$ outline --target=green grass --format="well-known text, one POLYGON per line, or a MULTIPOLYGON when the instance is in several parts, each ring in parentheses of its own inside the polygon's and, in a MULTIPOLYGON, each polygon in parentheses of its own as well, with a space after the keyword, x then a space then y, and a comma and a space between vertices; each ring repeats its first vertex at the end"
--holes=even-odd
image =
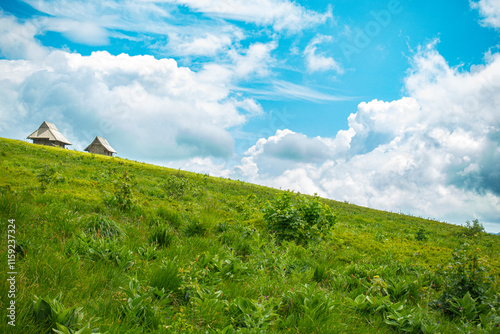
MULTIPOLYGON (((296 242, 273 233, 264 214, 273 212, 269 205, 284 192, 265 187, 121 159, 34 145, 0 138, 0 214, 1 282, 7 281, 8 219, 15 219, 16 261, 16 328, 7 325, 8 284, 0 284, 0 333, 52 333, 58 318, 67 324, 72 332, 85 327, 98 328, 101 333, 326 333, 499 333, 499 308, 500 238, 465 227, 323 199, 310 210, 327 205, 337 218, 333 230, 309 235, 307 242, 296 242)), ((295 233, 304 239, 305 231, 298 229, 295 233)))

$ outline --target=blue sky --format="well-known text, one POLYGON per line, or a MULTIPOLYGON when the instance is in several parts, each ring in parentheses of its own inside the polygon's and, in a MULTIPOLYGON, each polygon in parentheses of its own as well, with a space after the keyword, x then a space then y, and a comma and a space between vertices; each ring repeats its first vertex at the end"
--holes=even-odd
POLYGON ((378 0, 374 1, 206 0, 92 1, 5 0, 0 3, 0 135, 22 140, 45 120, 55 123, 73 144, 72 149, 81 150, 97 135, 105 136, 121 157, 313 194, 381 209, 439 219, 458 224, 478 218, 490 232, 500 232, 500 117, 497 106, 500 99, 500 59, 499 54, 500 2, 492 0, 466 1, 418 1, 378 0))

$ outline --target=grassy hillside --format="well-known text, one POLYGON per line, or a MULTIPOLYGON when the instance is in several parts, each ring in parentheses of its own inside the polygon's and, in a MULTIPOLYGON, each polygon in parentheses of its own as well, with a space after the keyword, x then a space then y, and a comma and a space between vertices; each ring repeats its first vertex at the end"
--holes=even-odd
POLYGON ((85 332, 98 328, 100 333, 317 333, 499 333, 499 309, 500 237, 483 233, 477 224, 461 227, 419 218, 369 209, 345 203, 297 195, 259 186, 120 159, 39 146, 0 138, 0 204, 1 232, 0 309, 2 333, 51 333, 53 327, 63 333, 85 332), (15 300, 15 327, 8 325, 8 306, 15 300), (8 264, 12 241, 15 236, 16 259, 8 264), (321 228, 328 222, 335 222, 332 229, 321 228), (8 219, 14 219, 15 226, 9 226, 8 219))

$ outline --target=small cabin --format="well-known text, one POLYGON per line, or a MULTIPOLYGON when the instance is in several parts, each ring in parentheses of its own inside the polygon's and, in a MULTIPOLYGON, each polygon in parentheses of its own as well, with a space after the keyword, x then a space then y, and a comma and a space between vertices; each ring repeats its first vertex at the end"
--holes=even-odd
POLYGON ((26 138, 32 139, 34 144, 44 145, 49 146, 54 146, 63 148, 67 145, 72 145, 59 131, 55 125, 51 123, 44 121, 39 128, 26 138))
POLYGON ((113 156, 113 153, 117 153, 110 145, 106 139, 98 136, 97 135, 94 141, 84 150, 90 153, 99 154, 109 156, 113 156))

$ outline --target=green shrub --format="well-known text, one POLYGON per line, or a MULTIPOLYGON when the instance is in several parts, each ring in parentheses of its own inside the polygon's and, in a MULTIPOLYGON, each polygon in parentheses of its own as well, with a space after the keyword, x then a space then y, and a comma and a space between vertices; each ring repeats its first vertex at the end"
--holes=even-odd
POLYGON ((263 210, 264 218, 267 223, 268 230, 275 234, 278 241, 289 240, 294 240, 300 244, 306 244, 310 241, 318 241, 328 236, 331 229, 334 225, 336 219, 329 206, 320 203, 319 198, 315 197, 311 199, 305 196, 287 191, 281 195, 277 195, 263 210))
POLYGON ((415 235, 415 240, 420 241, 427 241, 428 239, 426 232, 426 230, 422 227, 421 226, 415 235))
POLYGON ((186 177, 179 177, 171 175, 164 178, 164 189, 168 196, 172 198, 182 198, 188 191, 192 190, 193 186, 186 177))
POLYGON ((474 236, 475 235, 480 235, 480 234, 485 232, 484 226, 477 220, 479 219, 476 219, 472 221, 472 225, 469 221, 466 221, 465 228, 465 232, 464 234, 470 237, 474 236))
POLYGON ((131 209, 135 201, 134 195, 132 190, 135 185, 134 179, 126 171, 117 179, 113 179, 113 184, 114 192, 112 196, 106 196, 104 199, 105 204, 112 206, 116 205, 119 209, 125 211, 131 209))
POLYGON ((492 286, 494 282, 494 277, 490 274, 490 270, 484 259, 480 258, 476 249, 472 249, 468 243, 463 243, 459 248, 455 250, 452 256, 452 261, 444 268, 437 273, 444 278, 445 287, 440 299, 434 304, 450 315, 456 314, 454 309, 459 301, 468 302, 472 300, 477 304, 479 310, 483 310, 482 305, 488 303, 489 298, 493 295, 492 286))

